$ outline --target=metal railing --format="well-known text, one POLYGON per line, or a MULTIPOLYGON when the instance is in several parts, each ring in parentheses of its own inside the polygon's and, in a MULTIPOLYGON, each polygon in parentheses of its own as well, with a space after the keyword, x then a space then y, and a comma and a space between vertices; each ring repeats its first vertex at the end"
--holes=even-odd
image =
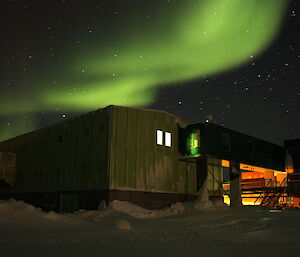
POLYGON ((254 202, 254 204, 260 199, 262 199, 260 203, 260 205, 266 206, 270 206, 274 207, 278 206, 280 198, 283 197, 287 197, 286 194, 286 184, 287 178, 286 178, 280 182, 270 179, 268 182, 265 186, 266 187, 261 188, 261 192, 254 202))

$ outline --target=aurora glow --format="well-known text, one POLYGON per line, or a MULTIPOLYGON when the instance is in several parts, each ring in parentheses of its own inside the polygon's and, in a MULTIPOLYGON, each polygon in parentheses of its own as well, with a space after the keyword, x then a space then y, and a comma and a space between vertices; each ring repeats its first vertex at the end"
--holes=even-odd
MULTIPOLYGON (((44 111, 49 112, 59 109, 66 111, 85 111, 102 107, 109 105, 146 106, 154 99, 159 86, 195 79, 229 70, 247 62, 264 51, 278 32, 287 1, 283 0, 205 0, 199 1, 193 0, 171 1, 157 3, 144 0, 134 4, 122 3, 128 12, 122 15, 117 15, 109 17, 102 29, 91 41, 87 40, 76 50, 66 44, 63 48, 68 56, 68 62, 61 73, 54 75, 52 70, 58 70, 62 62, 57 61, 49 64, 49 70, 44 69, 41 75, 38 67, 35 78, 25 82, 20 86, 30 93, 17 95, 11 94, 6 96, 1 102, 0 115, 17 115, 44 111), (150 20, 140 11, 152 5, 150 20), (53 86, 53 77, 55 77, 55 86, 53 86), (109 24, 108 28, 104 27, 109 24)), ((10 136, 33 128, 23 124, 15 131, 9 130, 10 136)), ((117 1, 109 4, 115 6, 122 4, 117 1)), ((9 135, 3 132, 6 138, 9 135)), ((42 64, 47 67, 47 63, 42 64)))
MULTIPOLYGON (((135 41, 126 42, 126 38, 122 38, 118 41, 108 51, 101 48, 95 49, 93 55, 86 59, 83 54, 78 56, 80 66, 74 65, 74 69, 80 70, 83 66, 87 80, 75 85, 76 89, 48 90, 42 94, 42 106, 51 109, 58 105, 65 109, 77 110, 97 108, 111 104, 119 105, 138 106, 149 104, 155 95, 155 89, 159 85, 194 79, 202 76, 226 71, 248 61, 252 56, 256 56, 266 48, 278 31, 283 11, 286 4, 285 0, 259 0, 243 1, 239 0, 223 1, 184 1, 185 6, 179 5, 177 9, 181 7, 181 15, 170 20, 166 16, 164 21, 172 24, 173 28, 169 31, 159 30, 155 26, 149 30, 138 28, 141 33, 134 35, 135 41), (90 76, 94 79, 92 83, 88 82, 90 76)), ((141 23, 136 19, 135 24, 139 27, 141 23)), ((128 28, 129 32, 133 28, 128 28)))

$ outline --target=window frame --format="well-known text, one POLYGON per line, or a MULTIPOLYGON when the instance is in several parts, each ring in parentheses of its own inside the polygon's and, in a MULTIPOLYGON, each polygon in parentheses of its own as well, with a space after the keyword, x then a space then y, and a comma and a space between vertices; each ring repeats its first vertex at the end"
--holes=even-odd
POLYGON ((164 145, 167 147, 172 147, 172 133, 168 131, 164 132, 165 136, 164 137, 165 140, 164 145))
POLYGON ((162 130, 158 129, 156 131, 156 143, 157 145, 161 145, 162 146, 164 142, 163 143, 164 133, 162 130))
POLYGON ((231 152, 231 138, 230 134, 225 133, 221 133, 221 138, 220 138, 221 140, 220 141, 222 150, 226 151, 227 152, 231 152))

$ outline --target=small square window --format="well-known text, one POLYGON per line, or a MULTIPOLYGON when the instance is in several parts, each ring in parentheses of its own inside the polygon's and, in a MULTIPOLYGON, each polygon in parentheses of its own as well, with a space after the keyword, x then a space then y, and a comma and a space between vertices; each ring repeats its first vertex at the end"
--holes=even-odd
POLYGON ((163 131, 159 130, 157 130, 157 144, 159 145, 163 145, 163 131))
POLYGON ((230 135, 223 133, 221 135, 221 146, 223 149, 224 150, 230 152, 231 150, 231 144, 230 135))
POLYGON ((165 132, 165 146, 171 147, 171 142, 172 144, 171 139, 171 133, 169 132, 165 132))

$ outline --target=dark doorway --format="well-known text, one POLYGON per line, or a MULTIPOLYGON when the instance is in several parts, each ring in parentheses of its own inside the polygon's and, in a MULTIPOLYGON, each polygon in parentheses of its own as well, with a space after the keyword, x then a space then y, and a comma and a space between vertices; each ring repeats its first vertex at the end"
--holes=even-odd
POLYGON ((206 179, 208 174, 207 167, 207 161, 208 160, 204 159, 197 158, 196 163, 197 182, 197 190, 198 192, 201 188, 203 184, 206 179))

